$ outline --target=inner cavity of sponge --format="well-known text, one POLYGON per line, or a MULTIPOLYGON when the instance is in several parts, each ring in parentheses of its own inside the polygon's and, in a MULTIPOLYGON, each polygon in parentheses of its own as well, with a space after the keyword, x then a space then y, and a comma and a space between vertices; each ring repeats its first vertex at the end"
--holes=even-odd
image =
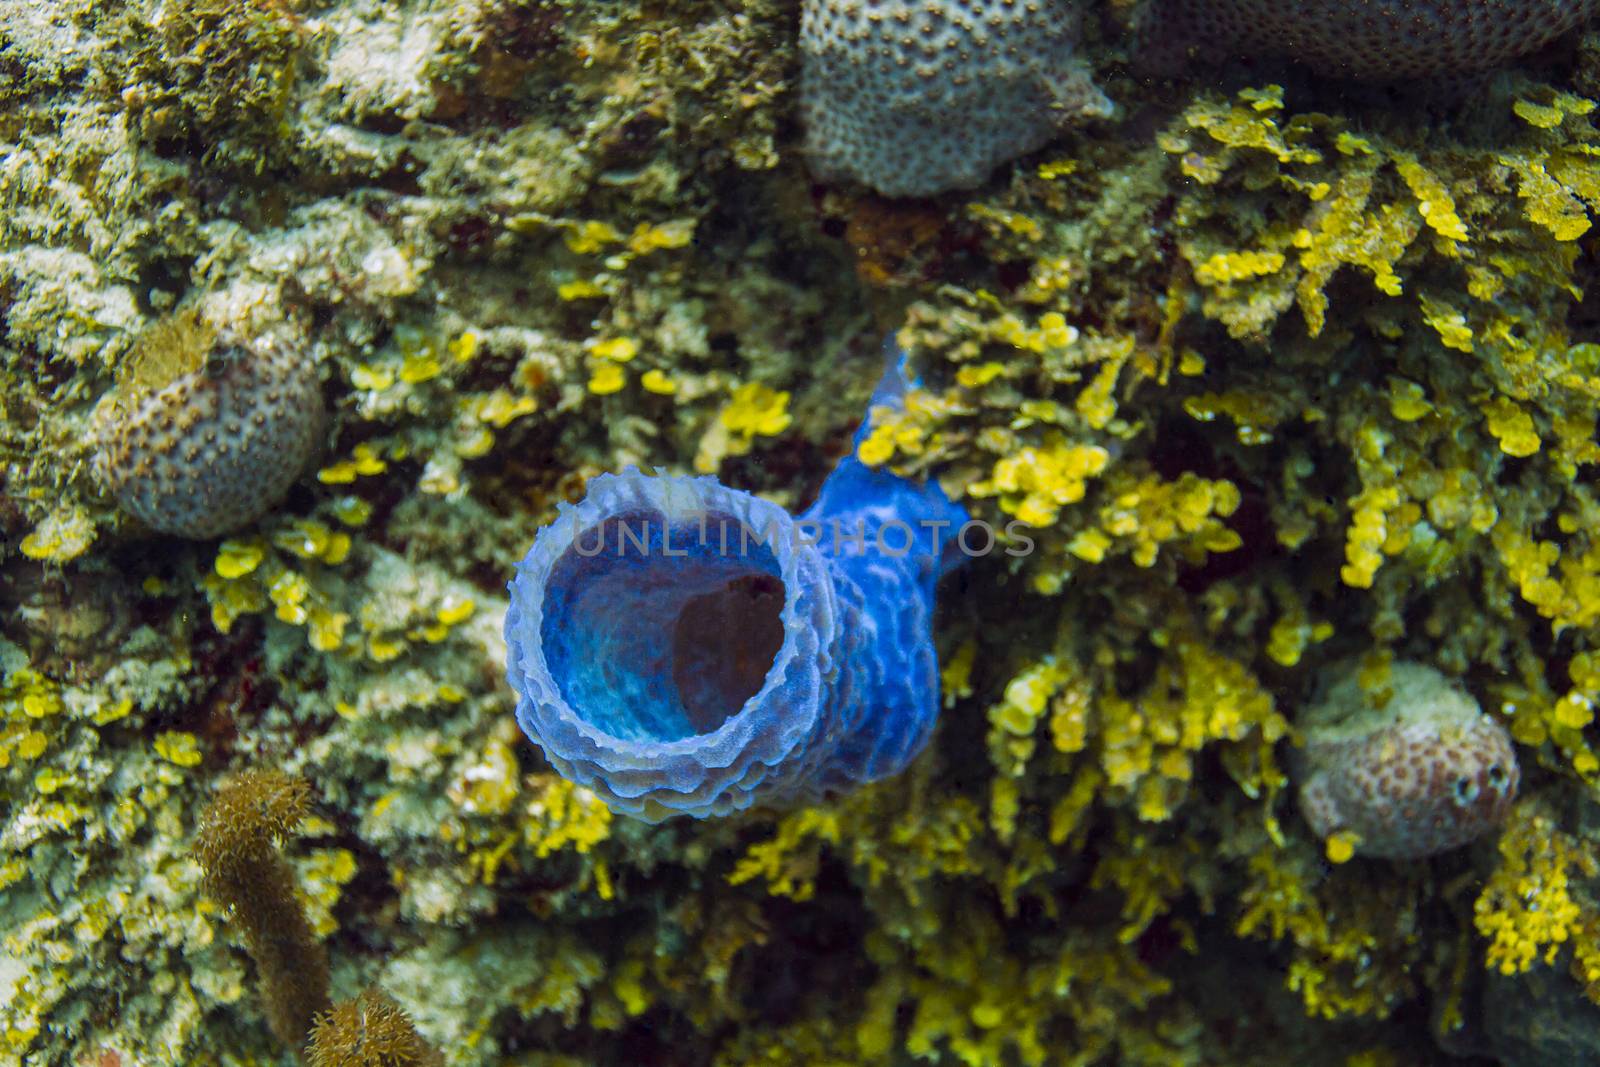
POLYGON ((640 512, 611 517, 581 532, 550 572, 542 630, 546 662, 569 707, 599 732, 624 741, 664 743, 714 732, 761 690, 784 641, 782 612, 786 599, 778 562, 761 538, 728 514, 706 513, 703 521, 669 522, 658 512, 640 512))

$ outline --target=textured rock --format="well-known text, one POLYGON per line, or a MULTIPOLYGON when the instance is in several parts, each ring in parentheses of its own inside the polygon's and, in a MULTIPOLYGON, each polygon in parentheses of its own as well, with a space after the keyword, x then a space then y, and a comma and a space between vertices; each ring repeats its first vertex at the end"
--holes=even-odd
POLYGON ((1078 7, 1073 0, 807 0, 802 13, 802 110, 807 132, 806 147, 814 173, 826 180, 853 179, 889 196, 924 196, 980 184, 997 165, 1044 145, 1062 126, 1084 117, 1109 115, 1111 107, 1075 56, 1078 7))
POLYGON ((1512 977, 1489 973, 1484 982, 1482 1024, 1488 1049, 1473 1050, 1492 1057, 1503 1067, 1600 1067, 1600 1008, 1584 994, 1583 987, 1566 968, 1558 966, 1536 966, 1526 973, 1512 977))
POLYGON ((1459 847, 1500 823, 1517 794, 1519 771, 1508 733, 1440 672, 1418 663, 1395 663, 1382 691, 1364 690, 1354 669, 1338 680, 1298 724, 1305 735, 1304 765, 1300 791, 1301 812, 1319 837, 1345 831, 1358 835, 1357 854, 1391 858, 1416 858, 1459 847))
POLYGON ((926 744, 938 710, 939 684, 931 628, 935 581, 950 556, 934 553, 925 521, 943 524, 942 546, 950 546, 965 515, 938 489, 867 468, 851 455, 829 476, 814 507, 797 519, 770 502, 722 486, 712 478, 658 477, 632 470, 593 479, 585 499, 542 530, 511 583, 505 633, 518 722, 563 776, 596 792, 614 809, 654 821, 675 814, 720 815, 754 805, 823 798, 900 771, 926 744))
POLYGON ((1281 56, 1302 63, 1318 73, 1366 81, 1384 81, 1486 70, 1534 51, 1587 20, 1600 6, 1600 0, 1277 0, 1176 0, 1168 6, 1156 0, 1154 36, 1160 41, 1199 41, 1239 53, 1281 56))
MULTIPOLYGON (((320 445, 325 414, 317 374, 309 360, 282 348, 189 328, 170 331, 155 344, 198 349, 199 366, 180 371, 166 380, 125 382, 97 413, 97 473, 125 510, 156 530, 189 538, 208 538, 253 522, 281 500, 320 445)), ((166 352, 154 362, 185 364, 185 354, 166 352)))

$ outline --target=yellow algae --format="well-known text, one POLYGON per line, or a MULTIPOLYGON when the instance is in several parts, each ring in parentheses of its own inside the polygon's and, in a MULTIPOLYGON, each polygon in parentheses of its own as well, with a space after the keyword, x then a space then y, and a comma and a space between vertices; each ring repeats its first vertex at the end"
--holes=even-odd
POLYGON ((389 388, 396 382, 396 375, 394 369, 387 365, 358 364, 350 372, 351 383, 358 388, 371 391, 381 391, 389 388))
POLYGON ((970 491, 974 496, 999 496, 1002 507, 1021 521, 1036 527, 1048 526, 1056 521, 1062 507, 1083 500, 1089 480, 1103 472, 1109 463, 1109 453, 1102 446, 1078 444, 1058 439, 1044 448, 1030 447, 996 461, 989 480, 972 485, 970 491))
POLYGON ((332 509, 335 518, 346 526, 354 528, 363 526, 369 521, 372 514, 372 504, 356 496, 343 496, 333 502, 332 509))
POLYGON ((1432 413, 1434 409, 1427 399, 1425 390, 1420 384, 1397 377, 1390 377, 1389 409, 1393 416, 1403 422, 1414 422, 1432 413))
POLYGON ((431 380, 443 372, 444 364, 437 354, 431 351, 427 351, 404 356, 398 373, 399 381, 410 384, 417 384, 431 380))
POLYGON ((338 462, 322 469, 317 474, 317 479, 325 484, 347 484, 355 481, 358 476, 371 476, 384 473, 388 468, 387 462, 380 457, 376 449, 367 443, 355 446, 350 459, 338 462))
POLYGON ((153 748, 160 757, 176 766, 185 767, 196 767, 202 760, 202 756, 198 749, 198 740, 193 733, 177 731, 167 731, 157 735, 153 743, 153 748))
POLYGON ((32 760, 41 756, 48 746, 48 738, 41 732, 34 729, 24 734, 17 743, 16 754, 25 760, 32 760))
MULTIPOLYGON (((522 772, 513 747, 498 739, 491 739, 476 759, 465 766, 459 773, 456 783, 448 792, 453 803, 469 814, 501 814, 510 810, 520 794, 522 772)), ((491 872, 485 871, 485 880, 489 881, 491 872)))
POLYGON ((502 387, 463 401, 464 408, 480 421, 498 429, 506 427, 512 422, 538 410, 538 403, 533 397, 525 395, 515 395, 502 387))
POLYGON ((473 616, 477 609, 477 604, 472 598, 452 596, 446 598, 442 604, 436 609, 436 616, 439 622, 446 626, 452 626, 465 621, 473 616))
POLYGON ((1530 415, 1513 402, 1503 397, 1496 397, 1485 405, 1484 410, 1489 430, 1498 442, 1502 452, 1514 457, 1525 457, 1538 453, 1541 442, 1530 415))
POLYGON ((96 536, 94 523, 85 510, 74 506, 65 510, 53 511, 22 539, 19 548, 27 558, 55 563, 65 563, 82 556, 92 545, 96 536))
POLYGON ((561 300, 570 302, 578 300, 599 298, 607 295, 607 290, 593 280, 583 279, 563 282, 557 285, 557 295, 561 300))
POLYGON ((1418 211, 1425 223, 1439 235, 1451 241, 1464 242, 1469 239, 1468 231, 1458 214, 1455 202, 1440 178, 1409 153, 1396 153, 1394 157, 1398 171, 1417 200, 1418 211))
POLYGON ((1476 929, 1488 942, 1484 955, 1488 967, 1507 976, 1525 972, 1538 963, 1551 964, 1567 944, 1581 934, 1593 936, 1595 915, 1586 913, 1572 894, 1573 876, 1593 877, 1600 868, 1590 851, 1559 830, 1548 816, 1538 812, 1518 810, 1499 843, 1500 862, 1476 900, 1474 908, 1476 929))
POLYGON ((749 382, 738 386, 720 413, 720 422, 731 432, 747 436, 774 436, 786 430, 792 422, 792 415, 787 411, 791 393, 773 389, 760 382, 749 382))
POLYGON ((1519 99, 1513 103, 1513 112, 1529 124, 1541 129, 1551 129, 1560 125, 1564 117, 1560 108, 1538 104, 1532 101, 1519 99))
POLYGON ((1101 365, 1092 382, 1080 392, 1074 404, 1077 411, 1092 429, 1104 429, 1116 414, 1117 406, 1112 394, 1122 367, 1121 361, 1108 360, 1101 365))
POLYGON ((236 579, 252 573, 260 565, 266 554, 266 545, 257 538, 248 541, 226 540, 219 546, 218 553, 213 565, 216 574, 225 579, 236 579))
POLYGON ((627 377, 626 371, 619 365, 613 362, 604 362, 593 367, 587 387, 592 394, 603 396, 617 393, 626 385, 627 377))
POLYGON ((267 585, 267 595, 275 609, 275 616, 281 621, 295 625, 307 622, 308 608, 306 602, 311 593, 311 584, 304 575, 294 571, 284 570, 267 585))
POLYGON ((1352 859, 1360 840, 1360 836, 1348 831, 1341 831, 1330 836, 1325 843, 1325 854, 1330 862, 1336 864, 1343 864, 1352 859))
POLYGON ((957 372, 957 383, 965 388, 979 388, 1005 375, 1007 370, 1006 365, 997 361, 989 361, 982 364, 961 367, 957 372))
POLYGON ((697 223, 694 218, 681 218, 657 224, 639 223, 628 237, 628 246, 634 253, 642 255, 660 249, 672 249, 685 247, 691 242, 697 223))
POLYGON ((541 775, 530 785, 531 797, 524 809, 523 838, 533 848, 536 856, 543 857, 563 848, 585 853, 610 836, 611 813, 591 791, 554 775, 541 775))
POLYGON ((350 620, 350 614, 340 611, 330 611, 319 606, 314 606, 307 612, 308 632, 308 641, 311 647, 319 651, 333 651, 341 647, 345 630, 350 620))
POLYGON ((660 368, 650 368, 641 377, 641 385, 648 392, 659 395, 673 395, 677 390, 679 385, 660 368))
POLYGON ((1201 285, 1210 286, 1222 285, 1251 279, 1275 273, 1283 268, 1286 258, 1281 252, 1256 250, 1230 253, 1216 253, 1195 268, 1195 278, 1201 285))
POLYGON ((1438 332, 1441 341, 1446 347, 1465 352, 1472 352, 1474 348, 1472 329, 1467 325, 1465 315, 1460 311, 1441 302, 1435 301, 1424 295, 1419 298, 1424 320, 1438 332))
POLYGON ((590 350, 595 357, 619 363, 625 363, 632 360, 638 352, 638 343, 629 337, 611 337, 594 343, 590 350))
POLYGON ((572 252, 579 254, 591 254, 604 250, 607 246, 620 243, 624 236, 608 223, 595 220, 588 220, 567 226, 564 239, 567 246, 572 252))

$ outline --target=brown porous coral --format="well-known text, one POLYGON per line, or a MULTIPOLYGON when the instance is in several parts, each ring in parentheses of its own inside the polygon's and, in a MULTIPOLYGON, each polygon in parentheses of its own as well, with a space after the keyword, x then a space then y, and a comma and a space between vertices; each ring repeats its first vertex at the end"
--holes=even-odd
POLYGON ((1461 846, 1501 823, 1509 810, 1519 786, 1519 767, 1506 729, 1480 710, 1475 701, 1437 670, 1419 663, 1393 663, 1385 680, 1364 687, 1358 669, 1345 672, 1298 722, 1305 738, 1304 767, 1299 794, 1301 811, 1317 835, 1352 834, 1355 854, 1396 859, 1420 858, 1461 846))
POLYGON ((125 510, 158 531, 196 539, 219 535, 253 522, 281 500, 321 444, 325 415, 317 373, 309 358, 278 345, 243 339, 209 327, 192 316, 179 316, 150 331, 129 361, 118 386, 96 412, 96 473, 125 510))
POLYGON ((807 0, 802 10, 802 106, 809 162, 819 178, 856 180, 888 196, 926 196, 980 184, 997 165, 1040 147, 1073 120, 1110 114, 1111 104, 1094 85, 1076 53, 1078 6, 1075 0, 1036 0, 1027 4, 1007 0, 807 0))
POLYGON ((1595 0, 1274 0, 1159 0, 1147 14, 1154 41, 1196 41, 1237 53, 1281 56, 1330 76, 1377 82, 1487 70, 1538 49, 1585 22, 1598 8, 1595 0))

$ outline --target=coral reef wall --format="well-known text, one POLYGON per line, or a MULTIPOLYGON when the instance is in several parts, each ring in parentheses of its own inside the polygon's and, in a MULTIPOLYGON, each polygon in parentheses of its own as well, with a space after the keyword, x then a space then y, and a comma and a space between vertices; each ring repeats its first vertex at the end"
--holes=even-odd
POLYGON ((1387 1067, 1473 1056, 1518 1067, 1600 1062, 1600 883, 1593 704, 1600 696, 1600 509, 1594 487, 1600 340, 1594 213, 1600 209, 1600 38, 1575 35, 1505 71, 1426 96, 1324 83, 1272 61, 1235 61, 1164 83, 1133 79, 1135 4, 1085 4, 1078 53, 1117 117, 1070 131, 966 193, 899 202, 811 178, 800 146, 798 0, 0 0, 0 1063, 113 1065, 293 1063, 270 1029, 244 934, 206 891, 194 844, 201 810, 225 780, 253 768, 308 782, 310 808, 285 852, 338 1001, 379 986, 450 1065, 1071 1064, 1387 1067), (945 705, 932 743, 904 774, 827 806, 649 826, 618 816, 549 768, 516 729, 501 643, 506 581, 538 529, 595 474, 629 465, 706 475, 801 511, 840 456, 877 378, 883 333, 894 330, 923 384, 860 442, 862 462, 937 480, 973 516, 1012 534, 945 582, 935 620, 945 705), (223 375, 211 351, 150 355, 179 321, 197 321, 314 369, 329 417, 318 455, 267 515, 213 539, 183 540, 141 525, 97 479, 96 406, 154 365, 223 375), (1354 664, 1371 700, 1390 698, 1391 664, 1419 663, 1449 678, 1513 739, 1521 790, 1499 831, 1427 860, 1369 859, 1347 835, 1319 838, 1297 810, 1298 716, 1336 665, 1354 664))

